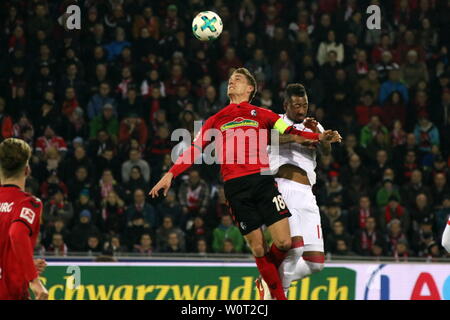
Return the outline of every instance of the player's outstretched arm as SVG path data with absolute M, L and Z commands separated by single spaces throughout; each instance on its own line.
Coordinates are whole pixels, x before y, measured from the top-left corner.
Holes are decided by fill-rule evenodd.
M 170 172 L 167 172 L 160 180 L 151 190 L 148 194 L 153 198 L 158 197 L 160 189 L 164 190 L 164 196 L 167 196 L 168 190 L 170 189 L 172 181 L 174 175 Z

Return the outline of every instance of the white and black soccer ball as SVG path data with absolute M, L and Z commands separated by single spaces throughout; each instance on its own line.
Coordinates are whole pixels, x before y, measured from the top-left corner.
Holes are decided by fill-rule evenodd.
M 194 36 L 198 39 L 202 41 L 209 41 L 214 40 L 218 38 L 222 32 L 223 28 L 223 24 L 221 19 L 219 15 L 214 12 L 210 11 L 203 11 L 196 15 L 192 23 L 192 29 Z

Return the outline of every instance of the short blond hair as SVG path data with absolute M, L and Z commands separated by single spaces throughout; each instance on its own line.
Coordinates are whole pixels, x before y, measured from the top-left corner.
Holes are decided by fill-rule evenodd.
M 0 168 L 1 174 L 3 178 L 7 178 L 18 177 L 23 169 L 27 166 L 32 153 L 31 148 L 24 140 L 15 138 L 9 138 L 0 143 Z

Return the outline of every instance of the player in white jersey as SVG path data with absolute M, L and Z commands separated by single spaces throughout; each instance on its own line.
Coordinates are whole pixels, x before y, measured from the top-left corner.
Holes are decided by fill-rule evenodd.
M 444 230 L 442 237 L 442 245 L 446 250 L 446 251 L 450 253 L 450 217 L 447 223 L 446 227 Z
M 323 269 L 325 257 L 320 215 L 319 209 L 312 188 L 316 181 L 316 148 L 298 146 L 294 144 L 290 137 L 284 135 L 280 137 L 279 149 L 273 146 L 269 147 L 270 166 L 275 175 L 279 190 L 292 215 L 289 220 L 292 242 L 292 248 L 279 268 L 280 275 L 286 295 L 292 281 L 298 280 Z M 312 118 L 306 118 L 308 110 L 308 99 L 305 88 L 300 84 L 290 84 L 286 89 L 284 107 L 286 114 L 282 115 L 283 120 L 301 130 L 316 132 L 323 132 L 324 128 Z M 264 299 L 271 299 L 266 286 L 261 280 L 257 280 L 257 285 L 261 296 L 264 295 Z M 331 150 L 331 142 L 326 142 L 318 146 L 323 154 L 329 154 Z M 337 141 L 341 141 L 340 135 L 335 131 Z M 304 249 L 301 247 L 304 242 Z

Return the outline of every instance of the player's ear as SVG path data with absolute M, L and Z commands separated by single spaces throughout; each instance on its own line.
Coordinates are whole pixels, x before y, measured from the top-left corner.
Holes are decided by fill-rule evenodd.
M 28 163 L 25 167 L 25 171 L 24 174 L 25 172 L 25 177 L 28 177 L 31 173 L 31 168 Z

